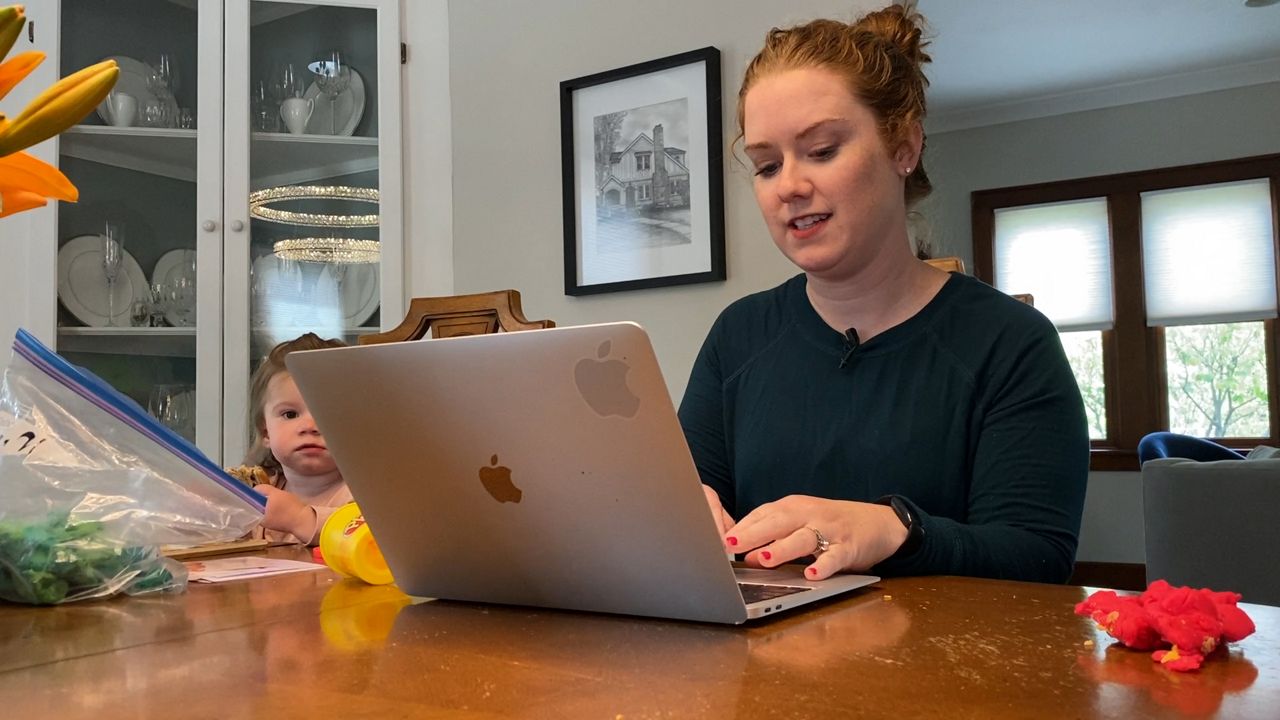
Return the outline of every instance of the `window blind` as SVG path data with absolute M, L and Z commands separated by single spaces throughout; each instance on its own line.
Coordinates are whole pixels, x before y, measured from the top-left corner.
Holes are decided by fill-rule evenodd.
M 1141 199 L 1144 282 L 1148 326 L 1164 326 L 1251 321 L 1277 317 L 1276 277 L 1272 217 L 1269 180 L 1261 179 L 1142 193 Z
M 1090 199 L 995 210 L 994 248 L 996 288 L 1009 293 L 1032 293 L 1036 305 L 1062 332 L 1110 329 L 1114 323 L 1111 258 L 1107 203 L 1105 198 Z

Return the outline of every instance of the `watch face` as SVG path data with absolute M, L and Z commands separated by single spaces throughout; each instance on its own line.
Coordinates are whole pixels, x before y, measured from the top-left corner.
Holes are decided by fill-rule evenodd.
M 908 530 L 908 534 L 906 539 L 894 555 L 908 555 L 914 552 L 922 542 L 924 534 L 923 528 L 916 520 L 909 506 L 899 496 L 889 496 L 887 504 L 893 509 L 899 519 Z
M 897 516 L 904 526 L 910 530 L 915 523 L 909 507 L 897 496 L 890 496 L 887 503 L 894 511 Z

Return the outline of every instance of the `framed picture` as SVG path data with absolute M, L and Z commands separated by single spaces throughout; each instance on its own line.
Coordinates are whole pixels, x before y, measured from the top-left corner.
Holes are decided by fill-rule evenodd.
M 560 83 L 564 230 L 565 294 L 582 295 L 712 281 L 725 280 L 723 200 L 723 170 L 719 50 L 709 47 Z

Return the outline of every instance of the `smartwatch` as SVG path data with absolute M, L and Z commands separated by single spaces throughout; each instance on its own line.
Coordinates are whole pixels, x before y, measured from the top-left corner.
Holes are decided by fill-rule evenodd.
M 911 508 L 902 497 L 895 495 L 887 495 L 875 500 L 876 504 L 886 505 L 892 509 L 908 531 L 906 539 L 892 557 L 902 557 L 911 555 L 919 549 L 924 540 L 924 528 Z

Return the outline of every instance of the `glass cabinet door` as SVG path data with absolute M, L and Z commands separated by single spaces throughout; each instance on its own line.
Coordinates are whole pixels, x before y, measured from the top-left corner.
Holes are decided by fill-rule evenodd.
M 197 4 L 155 0 L 63 0 L 59 20 L 58 62 L 62 76 L 107 58 L 115 58 L 121 71 L 113 93 L 78 125 L 62 135 L 59 145 L 59 166 L 81 190 L 78 203 L 59 203 L 57 214 L 57 350 L 72 362 L 84 366 L 151 411 L 167 425 L 214 454 L 218 451 L 219 358 L 208 368 L 197 350 L 197 333 L 219 330 L 203 324 L 196 293 L 217 292 L 218 277 L 202 269 L 197 252 L 202 243 L 197 216 L 202 174 L 218 173 L 217 163 L 202 169 L 197 152 L 202 93 L 196 68 L 219 57 L 203 57 Z
M 230 0 L 227 13 L 226 118 L 227 137 L 225 214 L 230 228 L 225 246 L 227 344 L 225 386 L 224 454 L 227 462 L 240 461 L 255 435 L 248 428 L 250 374 L 275 346 L 308 333 L 354 345 L 358 337 L 398 323 L 403 311 L 401 271 L 398 6 L 394 0 L 351 0 L 347 2 L 291 2 Z

